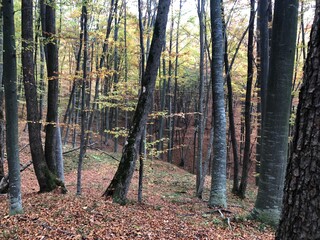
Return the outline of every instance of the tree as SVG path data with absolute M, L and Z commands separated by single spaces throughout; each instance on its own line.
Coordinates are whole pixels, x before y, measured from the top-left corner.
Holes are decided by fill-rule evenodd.
M 250 14 L 249 25 L 248 44 L 247 59 L 248 63 L 247 72 L 247 84 L 246 88 L 245 109 L 245 145 L 243 155 L 243 161 L 241 181 L 238 194 L 241 198 L 245 198 L 246 191 L 248 178 L 251 162 L 250 156 L 251 140 L 251 100 L 253 76 L 254 72 L 253 67 L 254 56 L 253 55 L 254 42 L 253 44 L 254 36 L 254 29 L 255 7 L 255 0 L 250 0 L 250 7 L 251 9 Z
M 263 127 L 265 111 L 266 99 L 267 86 L 269 66 L 269 22 L 267 21 L 271 21 L 272 16 L 271 5 L 271 0 L 259 0 L 258 3 L 258 11 L 257 30 L 258 34 L 257 47 L 257 60 L 258 58 L 257 67 L 257 77 L 258 95 L 260 99 L 258 103 L 257 110 L 260 115 L 258 115 L 258 125 L 257 134 L 258 136 L 256 148 L 256 184 L 258 184 L 259 175 L 260 169 L 260 163 L 261 143 L 262 145 L 261 139 L 262 127 Z
M 4 20 L 3 31 L 3 51 L 4 49 L 3 57 L 5 60 L 3 64 L 3 74 L 5 94 L 6 131 L 6 145 L 8 165 L 9 175 L 9 199 L 10 197 L 9 211 L 10 215 L 18 214 L 23 212 L 21 196 L 20 167 L 19 161 L 18 138 L 18 113 L 17 90 L 16 81 L 17 83 L 17 65 L 16 60 L 15 39 L 14 12 L 13 0 L 2 1 L 3 7 L 3 16 Z
M 45 156 L 47 164 L 51 172 L 56 173 L 56 158 L 55 154 L 56 144 L 56 126 L 58 115 L 58 86 L 59 82 L 58 75 L 58 49 L 56 36 L 56 31 L 55 4 L 55 0 L 49 0 L 47 1 L 41 0 L 40 3 L 42 31 L 46 42 L 45 49 L 45 55 L 47 68 L 48 86 L 47 109 L 46 125 L 45 152 Z
M 22 16 L 21 20 L 22 28 L 22 59 L 23 77 L 27 110 L 27 117 L 29 137 L 30 147 L 35 172 L 40 188 L 40 192 L 45 192 L 53 190 L 56 186 L 54 179 L 54 177 L 48 168 L 46 163 L 42 146 L 40 116 L 38 108 L 37 93 L 37 89 L 34 74 L 33 49 L 34 49 L 33 38 L 33 0 L 22 0 Z
M 132 122 L 132 125 L 129 132 L 118 169 L 110 184 L 103 195 L 106 197 L 112 196 L 114 201 L 122 204 L 126 204 L 126 197 L 130 184 L 135 167 L 138 152 L 143 131 L 146 124 L 148 115 L 150 111 L 157 73 L 159 66 L 161 52 L 163 45 L 170 3 L 170 0 L 159 0 L 158 9 L 150 50 L 144 75 L 143 75 L 141 84 L 142 88 Z
M 262 135 L 261 166 L 259 180 L 259 189 L 253 213 L 254 217 L 273 225 L 277 225 L 280 215 L 282 202 L 285 168 L 287 160 L 289 119 L 290 111 L 291 89 L 292 75 L 293 77 L 294 58 L 296 43 L 297 24 L 298 4 L 298 0 L 275 0 L 274 19 L 272 29 L 272 38 L 270 54 L 270 66 L 267 90 L 266 109 Z
M 221 11 L 221 1 L 211 0 L 210 3 L 211 27 L 212 47 L 212 62 L 211 67 L 212 81 L 213 103 L 214 138 L 214 148 L 213 150 L 214 154 L 212 166 L 212 175 L 210 197 L 209 202 L 209 206 L 219 206 L 226 207 L 226 148 L 227 150 L 226 141 L 226 120 L 224 104 L 223 72 L 223 63 L 224 59 L 223 50 L 224 43 L 223 34 L 222 16 Z
M 0 181 L 5 176 L 4 171 L 4 165 L 3 167 L 4 161 L 4 121 L 3 106 L 4 102 L 3 100 L 4 96 L 3 85 L 3 19 L 2 6 L 0 6 Z
M 200 50 L 199 48 L 200 53 L 199 74 L 199 88 L 198 117 L 198 124 L 197 128 L 198 136 L 198 140 L 197 147 L 198 145 L 197 159 L 197 163 L 196 186 L 196 193 L 197 197 L 201 199 L 203 191 L 202 179 L 207 174 L 203 172 L 203 153 L 202 149 L 203 149 L 204 126 L 204 108 L 203 104 L 204 100 L 204 55 L 205 51 L 204 38 L 204 32 L 205 28 L 204 17 L 205 11 L 204 13 L 205 0 L 198 0 L 198 7 L 197 7 L 200 29 Z
M 81 196 L 82 191 L 81 187 L 82 169 L 82 165 L 84 156 L 86 152 L 87 145 L 86 136 L 86 126 L 87 128 L 86 119 L 86 98 L 89 96 L 86 96 L 87 71 L 88 51 L 88 33 L 87 29 L 88 25 L 87 20 L 88 20 L 87 13 L 87 1 L 85 0 L 82 3 L 82 9 L 81 22 L 80 24 L 82 25 L 81 29 L 83 29 L 83 38 L 84 42 L 83 55 L 83 68 L 82 84 L 81 91 L 81 123 L 80 150 L 78 163 L 77 180 L 77 190 L 76 194 Z
M 304 68 L 303 84 L 300 93 L 295 128 L 295 132 L 292 152 L 288 163 L 284 191 L 283 209 L 279 226 L 276 235 L 276 239 L 282 240 L 291 239 L 320 239 L 320 233 L 319 211 L 320 193 L 319 185 L 320 179 L 320 140 L 319 136 L 320 130 L 320 77 L 319 67 L 320 53 L 320 41 L 319 37 L 320 29 L 320 1 L 317 0 L 314 21 L 312 27 L 307 58 Z

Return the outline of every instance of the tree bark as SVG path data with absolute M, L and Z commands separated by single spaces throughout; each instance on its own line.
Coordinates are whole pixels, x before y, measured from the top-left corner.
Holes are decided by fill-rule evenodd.
M 16 59 L 15 40 L 14 11 L 13 0 L 7 0 L 2 2 L 4 23 L 3 28 L 3 39 L 4 37 L 3 46 L 3 59 L 5 60 L 3 64 L 3 73 L 5 96 L 6 129 L 6 143 L 9 177 L 9 197 L 10 201 L 9 206 L 9 214 L 12 215 L 23 213 L 21 194 L 20 169 L 18 143 L 18 113 L 17 90 L 17 66 Z
M 5 176 L 4 169 L 4 149 L 5 145 L 4 142 L 4 135 L 5 131 L 4 126 L 4 118 L 3 107 L 4 103 L 3 98 L 4 100 L 3 81 L 3 16 L 2 7 L 0 7 L 0 55 L 0 180 Z
M 200 50 L 199 48 L 200 53 L 199 74 L 199 91 L 198 114 L 198 124 L 197 128 L 198 134 L 197 150 L 196 165 L 197 170 L 196 173 L 196 196 L 201 199 L 203 191 L 203 186 L 201 186 L 202 178 L 204 178 L 206 174 L 203 173 L 203 148 L 204 126 L 204 108 L 203 104 L 204 100 L 204 55 L 205 51 L 204 42 L 204 14 L 205 0 L 198 0 L 198 14 L 200 29 Z
M 83 73 L 82 79 L 81 98 L 81 123 L 80 150 L 78 162 L 77 181 L 77 190 L 76 194 L 81 196 L 82 191 L 81 186 L 82 186 L 81 182 L 82 174 L 82 165 L 84 156 L 86 152 L 87 145 L 86 138 L 86 126 L 87 128 L 86 119 L 86 93 L 87 73 L 87 69 L 88 51 L 88 47 L 87 14 L 87 2 L 88 1 L 84 0 L 82 4 L 82 11 L 81 24 L 83 27 L 83 40 L 84 44 L 83 53 L 83 69 L 82 67 Z
M 320 140 L 319 136 L 320 132 L 320 73 L 319 69 L 320 53 L 320 41 L 319 37 L 320 31 L 320 1 L 316 0 L 316 7 L 315 16 L 311 32 L 307 59 L 304 68 L 303 84 L 300 92 L 293 144 L 293 149 L 288 163 L 285 183 L 283 207 L 280 223 L 276 235 L 276 239 L 280 240 L 303 239 L 320 239 L 320 223 L 319 216 L 320 190 L 319 186 L 320 178 Z
M 41 137 L 41 129 L 40 116 L 38 108 L 37 89 L 34 74 L 33 49 L 33 4 L 32 0 L 22 0 L 22 40 L 22 58 L 23 78 L 27 110 L 27 117 L 29 137 L 30 147 L 34 169 L 40 188 L 40 192 L 46 192 L 51 191 L 56 188 L 55 178 L 50 171 L 45 160 Z
M 241 181 L 238 194 L 240 198 L 245 198 L 247 184 L 249 173 L 251 162 L 250 156 L 251 138 L 251 100 L 253 76 L 254 73 L 253 68 L 253 63 L 254 59 L 253 52 L 254 42 L 253 44 L 254 36 L 254 29 L 255 7 L 255 0 L 251 0 L 250 3 L 250 9 L 251 7 L 249 25 L 248 45 L 247 60 L 248 60 L 247 75 L 247 85 L 246 89 L 245 108 L 245 143 L 243 155 L 243 161 Z
M 227 207 L 226 186 L 226 152 L 227 148 L 226 141 L 226 122 L 224 98 L 223 77 L 223 32 L 221 8 L 221 1 L 211 0 L 210 3 L 210 9 L 212 32 L 211 30 L 212 44 L 212 61 L 211 70 L 212 76 L 213 107 L 214 129 L 214 154 L 212 166 L 212 175 L 210 197 L 209 202 L 209 206 L 213 207 L 216 206 Z
M 142 89 L 133 118 L 132 123 L 127 140 L 118 169 L 110 184 L 103 195 L 106 196 L 112 196 L 114 201 L 122 204 L 126 204 L 126 197 L 135 167 L 138 151 L 143 130 L 146 124 L 148 115 L 151 108 L 151 104 L 154 90 L 157 73 L 159 66 L 159 62 L 165 34 L 169 8 L 170 4 L 170 0 L 160 0 L 159 2 L 158 9 L 149 56 L 148 57 L 145 74 L 142 79 Z
M 276 225 L 279 219 L 281 210 L 285 169 L 287 158 L 289 121 L 290 109 L 291 84 L 293 73 L 297 26 L 298 0 L 275 0 L 275 11 L 272 32 L 272 36 L 269 78 L 267 90 L 266 109 L 265 121 L 263 124 L 262 143 L 261 160 L 261 169 L 259 181 L 259 189 L 253 213 L 254 217 L 272 225 Z
M 56 159 L 55 155 L 56 143 L 56 125 L 58 114 L 58 89 L 59 85 L 58 64 L 58 51 L 56 33 L 55 0 L 49 0 L 45 2 L 41 0 L 41 15 L 42 29 L 43 35 L 47 43 L 44 47 L 45 47 L 45 54 L 47 69 L 48 86 L 47 107 L 46 127 L 45 150 L 45 156 L 47 164 L 51 172 L 56 173 Z

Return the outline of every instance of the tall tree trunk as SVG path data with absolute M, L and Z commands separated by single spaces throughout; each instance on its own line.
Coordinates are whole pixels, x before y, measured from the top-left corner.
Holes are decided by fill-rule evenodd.
M 232 149 L 234 166 L 233 167 L 234 171 L 233 172 L 233 182 L 232 193 L 237 193 L 239 189 L 239 166 L 238 147 L 237 143 L 235 125 L 234 116 L 233 103 L 234 105 L 233 97 L 233 93 L 231 76 L 229 62 L 228 45 L 226 25 L 226 24 L 223 18 L 224 40 L 224 61 L 226 80 L 227 84 L 228 96 L 228 110 L 229 126 L 231 137 Z M 223 16 L 224 14 L 224 7 L 222 6 Z
M 138 202 L 141 203 L 142 201 L 143 177 L 143 173 L 144 161 L 146 157 L 146 154 L 144 154 L 146 149 L 146 143 L 145 145 L 146 137 L 146 127 L 145 125 L 141 138 L 139 148 L 139 164 L 140 162 L 139 169 L 139 173 L 138 194 Z M 141 0 L 138 0 L 138 4 L 139 22 L 139 31 L 140 51 L 140 75 L 139 82 L 142 82 L 142 77 L 144 76 L 145 68 L 145 56 L 144 39 L 143 35 L 144 33 L 144 29 L 142 21 L 142 7 Z M 143 91 L 143 89 L 140 90 Z
M 204 14 L 205 0 L 198 0 L 198 14 L 200 29 L 200 54 L 199 71 L 200 69 L 199 78 L 199 91 L 198 114 L 198 124 L 197 128 L 198 134 L 197 151 L 196 166 L 197 170 L 196 179 L 196 196 L 201 199 L 203 191 L 203 186 L 201 187 L 200 183 L 202 182 L 202 178 L 206 176 L 203 173 L 203 148 L 204 126 L 204 108 L 203 104 L 204 100 L 204 54 L 205 50 L 204 43 L 204 27 L 205 29 L 204 22 Z
M 4 145 L 5 147 L 4 140 L 4 135 L 5 131 L 4 126 L 4 119 L 3 106 L 4 102 L 3 100 L 4 96 L 3 85 L 3 18 L 2 5 L 0 8 L 0 181 L 5 176 L 4 169 Z
M 212 42 L 212 62 L 211 67 L 212 81 L 213 103 L 214 133 L 214 150 L 213 148 L 214 156 L 212 166 L 212 175 L 209 206 L 219 206 L 226 207 L 227 203 L 226 190 L 226 152 L 227 148 L 226 141 L 226 122 L 224 98 L 223 77 L 223 32 L 221 8 L 221 1 L 211 0 L 210 3 L 211 24 L 212 28 L 211 32 Z
M 241 181 L 238 194 L 241 198 L 245 198 L 246 191 L 249 172 L 251 164 L 250 154 L 251 150 L 251 108 L 251 100 L 253 76 L 254 72 L 253 71 L 253 63 L 254 59 L 253 54 L 254 42 L 253 44 L 254 36 L 254 29 L 255 7 L 255 0 L 250 0 L 250 6 L 251 10 L 250 13 L 248 43 L 247 62 L 248 60 L 247 75 L 247 85 L 246 89 L 245 108 L 245 143 L 243 155 L 243 161 Z
M 55 0 L 49 0 L 45 2 L 41 0 L 41 12 L 42 30 L 44 38 L 47 40 L 47 44 L 45 46 L 45 53 L 47 69 L 48 87 L 47 108 L 46 127 L 45 150 L 45 155 L 46 161 L 51 172 L 56 173 L 56 158 L 55 154 L 56 144 L 56 125 L 58 114 L 58 95 L 59 79 L 58 70 L 59 72 L 58 63 L 58 51 L 56 33 Z
M 266 109 L 266 113 L 263 125 L 261 160 L 261 168 L 258 193 L 253 214 L 254 217 L 273 225 L 277 224 L 280 216 L 283 192 L 282 191 L 284 182 L 285 168 L 287 161 L 288 139 L 291 89 L 294 64 L 294 57 L 296 44 L 298 0 L 275 0 L 274 18 L 272 30 L 272 35 L 269 78 L 267 90 Z
M 258 19 L 257 23 L 258 33 L 258 47 L 257 51 L 258 55 L 258 66 L 257 80 L 258 82 L 260 102 L 258 104 L 258 111 L 260 111 L 260 115 L 258 115 L 258 126 L 257 133 L 258 135 L 256 151 L 256 175 L 257 173 L 256 181 L 257 185 L 259 181 L 260 164 L 261 160 L 261 154 L 262 138 L 261 136 L 263 127 L 266 105 L 266 98 L 268 77 L 269 67 L 269 17 L 271 13 L 270 0 L 259 0 L 258 3 Z
M 82 78 L 81 99 L 81 125 L 80 150 L 78 163 L 77 180 L 77 190 L 76 194 L 81 196 L 82 191 L 81 187 L 82 169 L 83 159 L 86 152 L 86 126 L 87 128 L 86 119 L 86 93 L 87 75 L 87 71 L 88 51 L 88 47 L 87 14 L 87 1 L 85 0 L 82 3 L 82 15 L 81 19 L 82 19 L 81 23 L 83 27 L 83 40 L 84 44 L 83 53 L 83 69 L 82 67 L 83 74 Z
M 14 11 L 13 0 L 2 1 L 4 25 L 3 26 L 3 59 L 5 60 L 3 64 L 3 73 L 5 96 L 6 129 L 6 142 L 7 156 L 9 175 L 9 196 L 10 200 L 9 207 L 9 213 L 12 215 L 23 213 L 23 210 L 21 196 L 20 167 L 19 161 L 18 138 L 18 113 L 17 90 L 17 68 L 16 59 L 15 40 Z
M 142 134 L 144 127 L 146 124 L 148 115 L 151 108 L 151 104 L 154 90 L 161 52 L 165 35 L 168 13 L 170 4 L 170 0 L 160 0 L 159 2 L 158 9 L 149 56 L 147 62 L 145 73 L 142 79 L 142 91 L 139 98 L 137 107 L 133 117 L 132 124 L 122 156 L 118 169 L 110 184 L 103 195 L 106 196 L 112 196 L 114 201 L 122 204 L 126 204 L 126 198 L 134 170 Z
M 22 40 L 22 59 L 23 77 L 27 110 L 27 117 L 29 137 L 30 147 L 32 157 L 32 161 L 40 188 L 40 192 L 45 192 L 50 191 L 56 188 L 55 178 L 50 171 L 45 160 L 44 154 L 42 146 L 40 115 L 38 109 L 37 90 L 34 75 L 33 48 L 33 0 L 23 0 L 22 3 Z
M 320 52 L 320 41 L 319 37 L 320 31 L 320 1 L 317 0 L 314 20 L 311 32 L 307 59 L 304 68 L 303 84 L 300 92 L 293 145 L 293 149 L 288 163 L 284 191 L 283 209 L 279 226 L 276 235 L 276 240 L 307 239 L 320 239 L 319 205 L 320 201 L 320 190 L 319 186 L 320 178 L 320 140 L 319 136 L 320 132 L 320 74 L 319 70 Z
M 171 91 L 172 69 L 173 64 L 172 63 L 172 58 L 173 38 L 174 19 L 173 14 L 173 7 L 171 10 L 171 20 L 169 38 L 169 51 L 168 72 L 167 91 L 167 95 L 168 115 L 167 121 L 168 129 L 168 142 L 167 159 L 168 163 L 172 163 L 173 146 L 172 131 L 172 122 L 173 124 L 172 117 L 173 119 L 172 112 L 172 95 Z

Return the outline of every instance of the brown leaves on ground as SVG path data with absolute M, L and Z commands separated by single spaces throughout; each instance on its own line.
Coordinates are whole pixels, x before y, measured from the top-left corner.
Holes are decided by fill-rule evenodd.
M 22 183 L 24 215 L 8 216 L 8 203 L 6 195 L 0 195 L 0 239 L 247 239 L 258 239 L 265 240 L 274 238 L 273 232 L 263 224 L 248 220 L 245 217 L 253 205 L 254 191 L 249 191 L 253 196 L 244 202 L 229 195 L 229 209 L 208 209 L 205 201 L 199 200 L 194 197 L 194 176 L 172 165 L 159 161 L 147 161 L 145 169 L 143 200 L 142 204 L 136 203 L 137 189 L 137 170 L 134 177 L 129 194 L 130 202 L 125 206 L 121 206 L 101 197 L 103 192 L 112 178 L 117 166 L 117 162 L 100 152 L 90 151 L 86 157 L 83 174 L 83 196 L 75 196 L 76 180 L 76 172 L 72 166 L 76 161 L 76 155 L 66 157 L 66 164 L 69 171 L 66 175 L 66 184 L 69 192 L 63 196 L 58 192 L 37 194 L 38 186 L 31 168 L 22 173 Z M 208 199 L 209 183 L 206 187 L 204 199 Z

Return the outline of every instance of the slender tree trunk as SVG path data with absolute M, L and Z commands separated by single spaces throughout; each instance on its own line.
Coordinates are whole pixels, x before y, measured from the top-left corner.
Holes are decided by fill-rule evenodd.
M 12 215 L 23 213 L 21 194 L 20 169 L 18 143 L 18 113 L 17 90 L 17 70 L 16 57 L 15 42 L 14 9 L 13 0 L 2 1 L 4 25 L 3 23 L 3 59 L 5 59 L 3 66 L 3 73 L 5 96 L 6 129 L 6 140 L 7 156 L 9 175 L 9 213 Z
M 293 149 L 288 163 L 284 191 L 283 209 L 275 240 L 280 240 L 303 239 L 320 239 L 320 234 L 319 208 L 320 198 L 320 190 L 319 186 L 320 178 L 320 140 L 319 136 L 320 130 L 320 74 L 319 70 L 320 52 L 320 41 L 319 37 L 320 29 L 320 1 L 317 0 L 314 20 L 311 32 L 307 59 L 304 68 L 303 84 L 300 92 L 293 145 Z
M 221 8 L 221 1 L 210 0 L 210 9 L 212 32 L 211 30 L 212 44 L 212 62 L 211 69 L 212 77 L 213 107 L 214 129 L 214 156 L 212 166 L 212 176 L 209 206 L 219 206 L 226 207 L 227 203 L 226 190 L 226 152 L 227 148 L 226 141 L 226 122 L 224 98 L 223 77 L 223 32 Z
M 197 169 L 196 180 L 196 196 L 201 199 L 202 197 L 203 189 L 200 184 L 202 180 L 205 176 L 203 173 L 203 148 L 204 126 L 204 108 L 203 104 L 204 100 L 204 54 L 205 50 L 204 45 L 204 27 L 205 29 L 204 22 L 204 12 L 205 0 L 198 0 L 198 15 L 200 27 L 200 56 L 199 71 L 200 69 L 199 78 L 199 91 L 198 114 L 198 124 L 197 129 L 198 133 L 197 152 L 196 165 Z
M 81 181 L 82 175 L 82 169 L 83 159 L 86 152 L 86 126 L 87 126 L 86 119 L 86 94 L 87 72 L 88 51 L 88 47 L 87 16 L 87 1 L 85 0 L 82 3 L 82 18 L 81 16 L 82 21 L 81 23 L 83 27 L 84 46 L 83 51 L 83 74 L 82 78 L 81 99 L 81 137 L 79 158 L 78 162 L 77 181 L 77 190 L 76 194 L 81 196 L 82 191 L 81 187 L 82 187 Z
M 257 133 L 258 135 L 256 151 L 256 175 L 257 173 L 256 182 L 257 185 L 259 181 L 260 165 L 261 159 L 262 133 L 265 113 L 266 105 L 266 98 L 268 77 L 269 67 L 269 18 L 271 10 L 270 4 L 270 0 L 260 0 L 258 3 L 258 18 L 257 25 L 259 38 L 258 39 L 258 50 L 257 48 L 258 56 L 258 66 L 257 80 L 258 82 L 260 102 L 258 104 L 258 110 L 260 114 L 258 117 L 258 126 Z
M 233 186 L 232 191 L 234 194 L 238 192 L 239 188 L 239 166 L 238 147 L 237 143 L 235 125 L 234 116 L 233 103 L 234 105 L 233 97 L 233 93 L 231 76 L 229 63 L 228 48 L 228 44 L 226 26 L 224 19 L 223 18 L 224 30 L 224 62 L 226 78 L 228 94 L 228 108 L 229 126 L 231 138 L 232 148 L 234 166 L 233 167 L 234 171 L 233 172 Z M 224 15 L 224 8 L 222 8 L 223 12 Z
M 267 90 L 266 107 L 266 113 L 263 125 L 261 157 L 261 167 L 258 193 L 253 214 L 254 217 L 273 225 L 277 224 L 280 216 L 283 192 L 282 191 L 284 182 L 285 168 L 287 161 L 288 139 L 291 89 L 294 64 L 294 58 L 296 43 L 298 3 L 298 0 L 275 0 L 274 18 L 272 30 L 272 36 L 269 78 Z
M 253 76 L 254 72 L 253 71 L 253 54 L 254 42 L 253 44 L 254 36 L 254 29 L 255 7 L 255 0 L 250 0 L 250 6 L 251 10 L 250 13 L 248 43 L 248 48 L 247 57 L 248 61 L 247 74 L 247 85 L 246 89 L 245 110 L 245 143 L 243 157 L 242 176 L 238 194 L 241 198 L 245 198 L 246 191 L 249 174 L 251 163 L 250 155 L 251 149 L 250 150 L 251 144 L 251 100 Z
M 114 201 L 122 204 L 126 204 L 126 198 L 134 170 L 142 134 L 145 124 L 146 124 L 148 115 L 151 108 L 151 100 L 153 96 L 161 52 L 165 35 L 168 13 L 170 4 L 170 0 L 159 0 L 158 11 L 155 24 L 154 31 L 145 73 L 142 79 L 142 91 L 139 98 L 137 107 L 133 117 L 132 126 L 129 132 L 127 143 L 124 147 L 124 149 L 118 169 L 109 186 L 103 195 L 106 196 L 112 196 Z
M 172 112 L 172 95 L 171 91 L 172 69 L 172 58 L 173 38 L 173 32 L 174 22 L 173 13 L 173 9 L 171 9 L 171 22 L 170 27 L 169 46 L 169 53 L 168 70 L 168 74 L 167 91 L 167 95 L 168 115 L 167 121 L 168 127 L 168 142 L 167 159 L 168 163 L 172 163 L 173 146 L 172 131 L 172 122 L 173 124 L 172 117 L 173 119 Z
M 139 169 L 139 173 L 138 194 L 138 202 L 141 203 L 142 201 L 143 178 L 143 173 L 144 161 L 146 157 L 145 153 L 146 145 L 145 147 L 146 135 L 146 126 L 144 126 L 144 129 L 141 138 L 139 148 L 139 162 L 140 164 Z M 139 82 L 142 82 L 142 77 L 144 76 L 145 68 L 145 55 L 144 40 L 143 36 L 144 32 L 144 28 L 142 22 L 142 7 L 141 0 L 138 0 L 139 23 L 139 30 L 140 50 L 140 77 Z M 140 90 L 143 91 L 143 89 Z
M 4 97 L 3 84 L 3 18 L 2 7 L 0 7 L 0 56 L 0 181 L 5 176 L 4 169 L 4 145 L 5 147 L 4 139 L 4 135 L 5 131 L 4 126 L 4 117 L 3 108 L 4 103 L 3 99 Z

